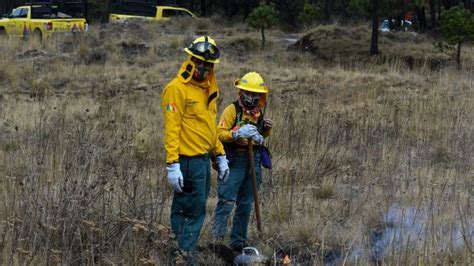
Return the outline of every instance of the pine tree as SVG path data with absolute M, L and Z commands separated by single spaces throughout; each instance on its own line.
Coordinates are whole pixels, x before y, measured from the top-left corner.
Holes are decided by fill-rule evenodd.
M 464 7 L 462 3 L 442 12 L 441 17 L 439 30 L 443 39 L 443 41 L 437 44 L 437 48 L 455 58 L 458 68 L 461 69 L 461 57 L 463 44 L 474 41 L 474 17 L 472 13 Z
M 265 46 L 265 30 L 270 28 L 277 23 L 278 13 L 276 9 L 274 4 L 270 4 L 268 5 L 263 2 L 261 2 L 259 7 L 255 8 L 248 17 L 247 22 L 249 26 L 256 29 L 260 29 L 262 37 L 262 50 Z

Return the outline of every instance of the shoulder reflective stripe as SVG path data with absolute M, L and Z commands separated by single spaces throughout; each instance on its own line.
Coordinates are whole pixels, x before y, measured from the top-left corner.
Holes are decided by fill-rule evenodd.
M 187 64 L 186 69 L 189 73 L 190 72 L 193 70 L 193 66 L 191 64 Z
M 182 72 L 181 76 L 182 76 L 184 80 L 186 80 L 190 77 L 190 73 L 185 71 L 183 72 Z

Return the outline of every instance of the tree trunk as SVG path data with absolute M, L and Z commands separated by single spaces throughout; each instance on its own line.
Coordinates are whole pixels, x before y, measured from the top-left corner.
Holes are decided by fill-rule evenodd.
M 444 0 L 444 2 L 445 10 L 449 10 L 452 6 L 452 1 L 450 0 Z
M 438 17 L 437 15 L 438 19 L 441 15 L 441 8 L 442 0 L 438 0 L 437 3 L 437 11 Z
M 458 42 L 457 49 L 456 59 L 457 67 L 460 71 L 461 68 L 461 52 L 462 42 Z
M 265 47 L 265 36 L 264 29 L 262 26 L 261 30 L 262 40 L 262 51 Z
M 380 0 L 372 0 L 372 15 L 371 13 L 372 21 L 372 29 L 371 40 L 370 51 L 370 55 L 376 55 L 379 53 L 378 46 L 378 29 L 379 25 L 378 10 L 378 1 Z
M 466 0 L 465 6 L 467 6 L 465 7 L 471 10 L 471 12 L 474 12 L 474 1 L 470 0 Z
M 417 22 L 420 30 L 423 31 L 425 31 L 427 27 L 425 12 L 425 8 L 423 5 L 421 8 L 418 6 L 416 6 L 415 10 L 417 18 Z
M 403 25 L 402 18 L 401 16 L 397 16 L 395 22 L 396 20 L 395 26 L 396 24 L 396 30 L 398 31 L 402 31 L 403 29 Z
M 87 6 L 88 2 L 86 1 L 84 1 L 82 5 L 83 5 L 83 15 L 86 20 L 86 21 L 90 21 L 90 20 L 88 12 L 88 4 Z
M 244 9 L 243 13 L 244 11 L 244 18 L 246 19 L 249 15 L 251 11 L 250 10 L 251 6 L 250 8 L 249 4 L 244 4 L 243 9 Z
M 420 21 L 423 29 L 426 29 L 427 28 L 426 15 L 425 8 L 423 5 L 421 8 Z
M 437 18 L 436 13 L 435 4 L 434 0 L 429 0 L 430 15 L 430 19 L 431 23 L 430 28 L 433 29 L 437 26 Z
M 205 0 L 201 0 L 200 3 L 201 16 L 205 17 L 207 15 L 206 12 L 206 7 L 207 1 Z
M 395 30 L 395 26 L 394 22 L 395 22 L 393 18 L 393 16 L 389 16 L 388 19 L 388 26 L 390 31 L 394 31 Z
M 325 0 L 324 12 L 325 14 L 325 19 L 328 23 L 330 20 L 331 13 L 330 10 L 330 0 Z

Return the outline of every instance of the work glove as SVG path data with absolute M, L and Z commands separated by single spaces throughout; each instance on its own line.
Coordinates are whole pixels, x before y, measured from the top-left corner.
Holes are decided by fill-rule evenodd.
M 264 137 L 260 134 L 258 133 L 254 135 L 250 138 L 254 141 L 253 142 L 258 144 L 259 145 L 263 145 L 264 143 Z
M 258 130 L 257 127 L 251 124 L 247 124 L 243 126 L 236 131 L 232 133 L 232 135 L 234 139 L 243 138 L 250 138 L 256 134 L 258 134 Z
M 215 159 L 217 160 L 218 170 L 218 179 L 221 181 L 226 182 L 230 171 L 228 165 L 228 160 L 227 160 L 225 155 L 220 155 Z
M 273 125 L 273 121 L 272 120 L 268 118 L 264 118 L 263 124 L 265 129 L 271 129 Z
M 184 186 L 183 181 L 183 177 L 182 173 L 180 169 L 180 164 L 178 163 L 172 163 L 167 166 L 168 176 L 167 174 L 168 182 L 171 186 L 172 186 L 175 192 L 180 193 L 182 192 L 182 187 Z

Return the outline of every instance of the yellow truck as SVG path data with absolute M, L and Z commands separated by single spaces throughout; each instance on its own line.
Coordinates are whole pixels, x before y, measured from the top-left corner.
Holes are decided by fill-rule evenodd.
M 80 13 L 76 13 L 79 9 L 77 8 L 81 1 L 70 1 L 70 2 L 63 0 L 60 5 L 55 5 L 53 1 L 32 1 L 28 3 L 29 5 L 20 6 L 14 9 L 8 14 L 4 15 L 2 19 L 0 19 L 0 35 L 7 36 L 16 36 L 26 38 L 26 39 L 32 37 L 41 40 L 48 38 L 57 33 L 70 33 L 83 32 L 87 30 L 88 26 L 84 18 L 76 18 L 71 15 L 80 16 Z M 70 11 L 75 14 L 70 15 L 62 11 Z M 69 4 L 73 4 L 67 7 L 70 8 L 64 8 Z
M 122 22 L 131 19 L 142 19 L 158 21 L 166 21 L 172 19 L 172 18 L 183 17 L 197 18 L 197 16 L 190 11 L 186 9 L 181 7 L 167 6 L 159 6 L 152 4 L 157 1 L 143 0 L 138 0 L 132 1 L 121 0 L 115 1 L 112 5 L 112 12 L 109 16 L 109 22 Z

